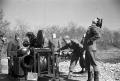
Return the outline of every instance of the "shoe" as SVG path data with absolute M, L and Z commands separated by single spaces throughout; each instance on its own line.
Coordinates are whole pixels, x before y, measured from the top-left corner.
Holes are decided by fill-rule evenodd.
M 67 77 L 67 79 L 71 79 L 72 75 L 72 71 L 71 73 L 70 71 Z
M 99 73 L 100 72 L 96 71 L 94 73 L 94 81 L 99 81 Z

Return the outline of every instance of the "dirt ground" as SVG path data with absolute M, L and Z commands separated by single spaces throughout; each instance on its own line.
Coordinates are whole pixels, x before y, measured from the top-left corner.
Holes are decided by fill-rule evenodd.
M 61 75 L 60 80 L 63 81 L 87 81 L 87 73 L 81 74 L 72 74 L 72 78 L 70 79 L 66 79 L 68 72 L 68 70 L 70 62 L 69 61 L 65 61 L 63 62 L 62 62 L 59 64 L 60 68 L 59 68 Z M 107 74 L 107 71 L 102 64 L 103 63 L 98 63 L 100 71 L 100 81 L 114 81 L 111 77 L 111 76 Z M 0 77 L 0 81 L 17 81 L 13 79 L 9 79 L 7 76 L 7 74 L 1 74 Z M 76 73 L 80 71 L 81 69 L 78 63 L 77 65 L 74 69 L 74 73 L 75 71 Z M 3 72 L 6 70 L 2 71 L 2 72 L 6 73 L 7 72 Z M 39 81 L 41 81 L 40 79 Z
M 120 55 L 120 51 L 117 49 L 109 49 L 111 50 L 99 51 L 99 53 L 97 55 L 97 59 L 98 59 L 97 63 L 100 71 L 100 81 L 120 81 L 120 58 L 119 60 Z M 60 66 L 59 70 L 61 74 L 60 81 L 87 81 L 87 72 L 83 74 L 72 74 L 72 78 L 70 79 L 66 79 L 68 72 L 70 63 L 71 62 L 67 60 L 59 63 L 59 68 Z M 14 79 L 9 79 L 7 76 L 7 71 L 8 73 L 7 68 L 8 70 L 7 63 L 8 61 L 4 59 L 3 62 L 3 66 L 1 68 L 0 81 L 17 81 Z M 80 71 L 81 69 L 80 65 L 79 67 L 79 62 L 74 69 L 74 73 L 75 71 L 76 73 Z M 49 81 L 46 79 L 40 79 L 37 81 Z

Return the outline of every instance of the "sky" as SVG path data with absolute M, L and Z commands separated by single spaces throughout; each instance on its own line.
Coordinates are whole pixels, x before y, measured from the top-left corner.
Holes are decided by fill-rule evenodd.
M 104 18 L 103 19 L 103 25 L 109 28 L 110 29 L 118 29 L 120 26 L 120 0 L 6 0 L 6 4 L 5 2 L 4 7 L 5 19 L 6 19 L 11 22 L 12 26 L 13 26 L 19 23 L 23 23 L 28 24 L 33 27 L 40 26 L 44 27 L 50 25 L 57 25 L 64 26 L 68 24 L 69 22 L 73 22 L 79 25 L 81 25 L 87 28 L 91 23 L 92 19 L 93 19 L 96 17 Z

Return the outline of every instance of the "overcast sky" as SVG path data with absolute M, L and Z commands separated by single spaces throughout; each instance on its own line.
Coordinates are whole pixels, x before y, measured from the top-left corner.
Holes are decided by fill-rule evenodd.
M 103 24 L 107 27 L 111 29 L 115 29 L 120 27 L 120 5 L 119 7 L 120 0 L 6 0 L 7 2 L 4 9 L 5 9 L 5 18 L 11 22 L 14 26 L 16 23 L 16 21 L 21 21 L 26 23 L 32 26 L 36 26 L 40 25 L 44 27 L 44 26 L 49 25 L 59 25 L 63 26 L 69 24 L 67 23 L 72 21 L 79 25 L 81 25 L 87 27 L 91 24 L 91 20 L 96 17 L 102 17 L 104 21 Z

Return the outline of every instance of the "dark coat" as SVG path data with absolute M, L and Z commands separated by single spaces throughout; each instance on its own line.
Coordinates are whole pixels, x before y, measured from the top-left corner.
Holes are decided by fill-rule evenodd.
M 0 52 L 1 52 L 4 42 L 1 38 L 0 41 Z
M 8 44 L 7 51 L 7 56 L 10 57 L 12 56 L 10 52 L 11 51 L 17 51 L 20 47 L 20 43 L 14 39 L 15 40 L 11 40 Z
M 75 55 L 79 55 L 80 53 L 83 49 L 80 45 L 72 40 L 71 39 L 71 43 L 69 44 L 67 44 L 63 47 L 59 49 L 62 50 L 69 48 L 73 50 L 73 54 Z
M 83 45 L 85 49 L 94 50 L 96 50 L 96 40 L 100 38 L 100 28 L 94 25 L 91 25 L 88 29 L 86 33 L 86 34 Z

